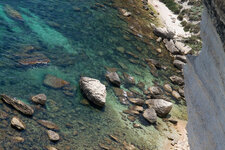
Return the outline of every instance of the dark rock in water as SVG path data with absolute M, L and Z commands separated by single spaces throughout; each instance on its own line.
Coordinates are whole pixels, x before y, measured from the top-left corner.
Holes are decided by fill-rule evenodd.
M 5 11 L 8 16 L 16 20 L 23 21 L 23 19 L 20 13 L 11 7 L 12 6 L 6 5 L 4 8 Z
M 33 115 L 34 111 L 33 108 L 30 107 L 30 106 L 19 100 L 17 100 L 8 96 L 4 94 L 2 94 L 1 97 L 2 100 L 6 103 L 10 105 L 16 109 L 17 110 L 26 115 Z
M 175 67 L 181 70 L 183 67 L 184 64 L 185 66 L 185 63 L 179 60 L 174 60 L 173 63 Z
M 32 96 L 31 99 L 33 102 L 38 104 L 45 105 L 46 99 L 47 101 L 47 98 L 45 94 L 37 94 L 39 95 Z
M 115 72 L 109 72 L 106 74 L 106 78 L 114 85 L 120 87 L 121 83 L 120 79 L 117 73 Z
M 159 117 L 163 117 L 167 116 L 167 114 L 171 111 L 172 107 L 172 103 L 164 100 L 162 99 L 149 99 L 151 100 L 147 100 L 146 103 L 150 108 L 154 108 L 156 112 Z
M 114 92 L 117 97 L 127 97 L 127 92 L 122 89 L 118 88 L 113 88 Z
M 47 133 L 50 140 L 56 142 L 57 140 L 58 142 L 60 138 L 58 133 L 55 132 L 51 130 L 47 130 Z
M 22 56 L 22 58 L 18 60 L 18 63 L 23 66 L 27 66 L 38 65 L 48 65 L 46 64 L 50 63 L 50 61 L 44 54 L 38 53 L 34 53 L 30 54 L 22 54 L 21 58 Z
M 136 85 L 142 90 L 146 89 L 145 88 L 145 84 L 142 82 L 140 82 Z
M 125 83 L 126 82 L 129 84 L 133 84 L 134 85 L 136 83 L 134 77 L 133 77 L 126 73 L 123 73 L 125 79 Z
M 52 75 L 48 74 L 47 76 L 46 74 L 44 81 L 44 85 L 57 89 L 62 88 L 65 86 L 71 85 L 70 84 L 70 83 L 62 79 L 56 77 Z
M 143 114 L 143 117 L 148 121 L 151 123 L 156 123 L 157 119 L 157 115 L 155 110 L 152 108 L 148 108 L 150 109 L 146 109 Z
M 99 80 L 87 77 L 81 77 L 80 80 L 80 87 L 83 92 L 88 99 L 89 100 L 95 104 L 101 107 L 105 105 L 106 99 L 106 94 L 107 96 L 105 84 L 104 86 Z
M 184 90 L 180 88 L 179 87 L 178 91 L 181 96 L 184 97 Z
M 59 127 L 54 123 L 50 121 L 46 120 L 38 120 L 37 122 L 43 126 L 49 129 L 55 130 L 59 130 Z
M 161 62 L 156 61 L 158 60 L 151 59 L 147 59 L 145 60 L 149 63 L 151 63 L 151 65 L 154 65 L 157 69 L 161 69 L 162 67 L 160 63 Z M 149 64 L 149 65 L 150 65 L 150 64 Z
M 6 119 L 8 118 L 8 114 L 4 111 L 0 110 L 0 119 L 3 119 L 1 120 Z
M 13 117 L 11 121 L 11 125 L 17 129 L 20 130 L 24 130 L 26 127 L 22 120 L 21 120 L 17 117 Z
M 171 76 L 170 79 L 174 84 L 180 85 L 184 85 L 184 79 L 178 76 L 174 75 L 175 76 Z
M 80 12 L 81 10 L 79 7 L 75 6 L 73 6 L 73 10 L 76 12 Z
M 128 100 L 132 103 L 137 104 L 135 105 L 140 105 L 141 106 L 145 104 L 145 101 L 143 99 L 137 98 L 129 98 Z

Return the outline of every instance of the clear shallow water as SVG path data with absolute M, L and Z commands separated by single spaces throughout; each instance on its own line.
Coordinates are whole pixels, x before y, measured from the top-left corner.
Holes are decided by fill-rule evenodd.
M 117 97 L 113 93 L 112 86 L 108 85 L 107 90 L 108 93 L 106 106 L 102 111 L 91 106 L 84 106 L 80 102 L 83 98 L 80 92 L 78 83 L 80 76 L 89 76 L 101 80 L 105 85 L 107 83 L 105 79 L 106 67 L 112 67 L 117 68 L 119 75 L 125 72 L 135 77 L 137 82 L 144 82 L 146 87 L 152 85 L 154 80 L 161 84 L 167 81 L 168 76 L 174 71 L 170 65 L 171 60 L 166 52 L 164 58 L 158 57 L 153 47 L 142 42 L 135 36 L 128 32 L 127 24 L 119 18 L 117 10 L 107 6 L 94 8 L 96 1 L 92 0 L 87 2 L 79 0 L 70 0 L 66 1 L 52 0 L 35 0 L 31 1 L 25 0 L 13 0 L 9 2 L 0 2 L 0 54 L 0 93 L 4 93 L 22 100 L 33 105 L 29 100 L 30 96 L 40 93 L 45 93 L 48 98 L 46 106 L 35 110 L 34 118 L 29 118 L 25 117 L 15 111 L 9 110 L 7 122 L 1 119 L 2 125 L 0 129 L 2 135 L 0 145 L 6 149 L 44 149 L 48 145 L 54 145 L 59 149 L 100 149 L 98 144 L 101 143 L 115 149 L 122 149 L 123 145 L 123 140 L 133 144 L 140 149 L 156 149 L 156 146 L 163 142 L 159 131 L 155 127 L 150 125 L 142 119 L 135 121 L 143 123 L 143 129 L 134 129 L 131 122 L 122 120 L 120 112 L 128 107 L 120 104 Z M 51 62 L 47 65 L 42 65 L 25 67 L 17 64 L 21 56 L 30 44 L 35 47 L 33 51 L 46 56 Z M 73 97 L 65 95 L 62 90 L 56 90 L 43 85 L 43 81 L 46 74 L 54 75 L 67 81 L 75 88 Z M 60 127 L 60 133 L 61 139 L 58 143 L 53 143 L 49 141 L 46 133 L 46 129 L 42 127 L 35 121 L 37 119 L 44 119 L 52 121 Z M 152 58 L 160 60 L 165 65 L 173 70 L 168 71 L 160 71 L 158 79 L 152 76 L 147 65 L 143 60 L 145 58 Z M 10 118 L 14 115 L 19 115 L 27 125 L 27 129 L 23 132 L 19 132 L 13 129 L 9 125 Z M 5 11 L 6 3 L 14 9 L 20 12 L 24 21 L 18 21 L 8 16 Z M 184 111 L 184 106 L 176 105 L 172 113 L 179 117 L 183 117 L 180 111 Z M 20 136 L 25 139 L 24 143 L 14 144 L 11 140 L 12 136 Z M 120 139 L 120 143 L 112 141 L 107 143 L 110 134 L 114 135 Z M 124 54 L 115 49 L 122 46 L 125 50 Z M 126 52 L 131 52 L 140 58 L 136 58 Z M 160 119 L 161 128 L 167 128 Z M 108 0 L 103 2 L 110 5 L 112 2 Z M 1 104 L 1 108 L 6 109 L 7 105 Z M 77 7 L 82 10 L 76 11 L 73 7 Z M 153 43 L 157 45 L 153 39 L 148 42 Z M 135 59 L 138 63 L 131 63 Z M 127 90 L 128 87 L 123 86 L 122 88 Z M 79 135 L 74 135 L 76 130 Z

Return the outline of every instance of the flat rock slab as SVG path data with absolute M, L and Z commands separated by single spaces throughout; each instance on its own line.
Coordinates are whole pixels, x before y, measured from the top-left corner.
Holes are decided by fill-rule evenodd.
M 58 142 L 60 138 L 59 134 L 51 130 L 47 130 L 47 133 L 50 140 L 56 142 L 57 140 Z
M 59 130 L 59 127 L 54 123 L 50 121 L 46 120 L 38 120 L 37 122 L 43 126 L 49 129 L 55 130 Z
M 8 96 L 4 94 L 2 94 L 1 96 L 0 94 L 1 99 L 6 103 L 10 105 L 17 110 L 26 115 L 33 115 L 34 111 L 33 108 L 30 107 L 30 106 L 19 100 L 17 100 Z
M 39 95 L 32 96 L 31 99 L 33 102 L 39 104 L 44 105 L 47 99 L 46 95 L 44 94 L 37 94 Z
M 106 96 L 107 94 L 105 85 L 102 84 L 99 80 L 87 77 L 81 77 L 80 80 L 80 87 L 83 92 L 88 99 L 89 100 L 95 104 L 101 107 L 103 107 L 105 104 L 106 100 Z
M 47 76 L 46 74 L 44 81 L 44 85 L 48 86 L 52 88 L 59 89 L 64 87 L 65 86 L 69 86 L 70 84 L 70 83 L 64 80 L 49 74 Z

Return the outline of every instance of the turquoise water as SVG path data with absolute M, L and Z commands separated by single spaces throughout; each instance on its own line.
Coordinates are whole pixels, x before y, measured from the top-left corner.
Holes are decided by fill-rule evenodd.
M 92 0 L 87 1 L 75 0 L 31 0 L 13 0 L 0 2 L 0 92 L 22 100 L 34 107 L 36 106 L 30 101 L 30 96 L 41 93 L 45 93 L 48 99 L 45 107 L 36 108 L 34 116 L 30 118 L 22 115 L 17 112 L 7 108 L 6 104 L 0 104 L 3 111 L 8 110 L 9 115 L 7 119 L 0 119 L 1 123 L 0 130 L 1 135 L 0 140 L 1 147 L 5 149 L 45 149 L 46 146 L 52 145 L 60 149 L 100 149 L 99 143 L 106 145 L 112 149 L 122 149 L 124 141 L 131 143 L 139 149 L 154 149 L 163 142 L 160 131 L 154 126 L 150 125 L 140 117 L 134 122 L 142 124 L 142 129 L 135 129 L 130 121 L 126 121 L 122 120 L 121 112 L 127 108 L 127 106 L 121 105 L 117 97 L 114 95 L 112 87 L 105 79 L 106 67 L 111 68 L 116 68 L 120 76 L 125 72 L 135 77 L 136 82 L 144 82 L 146 86 L 153 85 L 153 81 L 157 82 L 161 84 L 168 82 L 168 76 L 175 70 L 171 65 L 171 60 L 168 53 L 164 51 L 164 58 L 158 56 L 155 50 L 152 46 L 142 42 L 139 38 L 131 34 L 128 30 L 127 23 L 118 17 L 118 11 L 113 7 L 108 7 L 114 2 L 110 0 L 104 0 L 105 8 L 98 7 L 94 8 L 95 4 L 104 2 Z M 88 76 L 101 80 L 101 82 L 107 85 L 107 102 L 105 108 L 101 110 L 91 106 L 87 106 L 80 103 L 83 97 L 79 89 L 79 83 L 80 76 Z M 63 90 L 46 87 L 43 83 L 44 77 L 48 74 L 56 76 L 69 82 L 73 88 L 72 92 L 73 96 L 64 95 Z M 40 126 L 35 119 L 44 119 L 49 120 L 57 124 L 60 128 L 59 132 L 61 139 L 58 143 L 53 143 L 49 141 L 46 133 L 46 129 Z M 43 55 L 51 61 L 46 65 L 40 65 L 24 66 L 18 63 L 20 60 L 25 58 L 24 54 L 39 54 Z M 167 71 L 160 70 L 157 78 L 151 75 L 149 67 L 144 60 L 146 58 L 153 58 L 158 60 L 168 67 Z M 11 117 L 16 115 L 19 116 L 25 122 L 27 127 L 25 131 L 19 132 L 9 126 Z M 5 10 L 6 4 L 20 13 L 23 19 L 23 21 L 10 17 Z M 12 136 L 21 136 L 26 140 L 22 143 L 12 144 Z M 185 106 L 176 105 L 173 113 L 180 117 L 184 113 L 176 113 L 183 111 Z M 113 135 L 117 137 L 120 142 L 111 141 L 109 135 Z M 129 88 L 138 89 L 134 86 L 128 86 L 122 85 L 123 89 L 128 90 Z M 117 47 L 124 47 L 125 53 L 118 52 Z M 154 43 L 156 47 L 159 47 L 155 41 L 149 39 L 149 43 Z M 159 119 L 161 127 L 167 128 L 165 124 Z M 130 52 L 138 57 L 127 54 Z M 75 11 L 74 7 L 81 8 Z M 34 46 L 31 51 L 29 46 Z M 78 135 L 74 134 L 78 131 Z

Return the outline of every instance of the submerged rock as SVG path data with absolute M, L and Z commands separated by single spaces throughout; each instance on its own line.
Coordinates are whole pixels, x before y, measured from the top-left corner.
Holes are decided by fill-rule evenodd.
M 106 89 L 105 85 L 102 84 L 99 80 L 87 77 L 81 77 L 80 80 L 80 87 L 83 92 L 88 99 L 89 100 L 95 104 L 102 107 L 103 106 L 104 106 L 106 101 L 106 97 L 107 93 L 106 94 Z
M 129 101 L 134 104 L 139 105 L 141 106 L 145 104 L 145 101 L 143 99 L 137 98 L 128 98 Z
M 47 146 L 46 149 L 49 150 L 57 150 L 55 147 L 51 146 Z
M 24 138 L 17 136 L 13 137 L 12 136 L 12 141 L 15 143 L 23 143 L 24 142 Z
M 118 87 L 120 87 L 121 83 L 119 76 L 116 72 L 109 72 L 106 74 L 106 78 L 114 85 Z
M 59 134 L 51 130 L 47 130 L 47 133 L 50 140 L 56 142 L 54 141 L 59 141 L 60 137 Z
M 129 84 L 135 84 L 136 82 L 134 78 L 135 77 L 133 77 L 126 73 L 123 73 L 124 79 L 125 77 L 125 82 L 127 82 Z
M 20 130 L 24 130 L 26 127 L 22 120 L 21 120 L 17 117 L 13 117 L 11 121 L 11 125 L 17 129 Z
M 54 123 L 50 121 L 46 120 L 38 120 L 37 122 L 43 126 L 49 129 L 55 130 L 59 130 L 59 127 Z
M 39 95 L 32 96 L 31 99 L 33 102 L 39 104 L 44 105 L 47 99 L 46 95 L 44 94 L 37 94 Z
M 47 58 L 44 54 L 38 53 L 33 53 L 31 54 L 20 54 L 22 58 L 18 59 L 18 63 L 23 66 L 27 66 L 40 65 L 48 65 L 46 64 L 50 63 L 50 59 Z
M 62 79 L 56 77 L 52 75 L 48 74 L 47 76 L 46 74 L 44 81 L 44 85 L 57 89 L 62 88 L 62 87 L 70 85 L 70 83 Z
M 148 121 L 151 123 L 156 123 L 157 119 L 157 115 L 155 110 L 152 108 L 148 108 L 150 109 L 146 109 L 143 114 L 143 117 Z
M 7 4 L 4 8 L 5 11 L 7 15 L 16 20 L 24 21 L 23 20 L 23 19 L 20 13 L 14 9 L 10 6 L 8 5 Z
M 120 9 L 121 14 L 126 17 L 127 17 L 131 16 L 131 12 L 129 12 L 125 9 Z
M 155 109 L 156 112 L 159 117 L 164 117 L 171 111 L 172 107 L 172 103 L 164 100 L 162 99 L 149 99 L 151 100 L 147 100 L 146 103 L 151 109 L 151 107 Z
M 171 88 L 170 84 L 165 84 L 163 87 L 165 91 L 170 92 L 172 92 L 172 86 Z
M 0 95 L 2 100 L 6 103 L 10 105 L 16 109 L 17 110 L 26 115 L 33 115 L 34 111 L 33 108 L 30 107 L 30 106 L 19 100 L 17 100 L 8 96 L 4 94 L 3 94 L 1 95 Z

